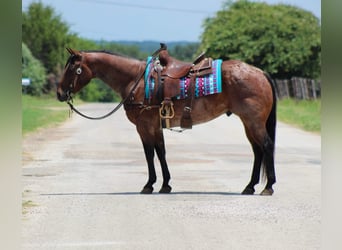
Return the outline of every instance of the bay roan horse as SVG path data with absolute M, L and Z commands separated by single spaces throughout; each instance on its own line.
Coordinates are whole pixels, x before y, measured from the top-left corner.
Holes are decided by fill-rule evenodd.
M 241 194 L 254 194 L 254 187 L 259 181 L 261 171 L 267 179 L 267 183 L 260 195 L 273 195 L 272 185 L 276 182 L 274 163 L 275 134 L 276 126 L 276 97 L 272 81 L 264 71 L 240 61 L 234 60 L 222 61 L 222 92 L 220 93 L 194 99 L 191 114 L 193 125 L 207 122 L 223 114 L 234 114 L 239 116 L 244 126 L 246 135 L 252 147 L 254 155 L 253 169 L 250 181 Z M 60 101 L 67 101 L 71 98 L 71 94 L 75 94 L 88 84 L 92 78 L 99 78 L 108 85 L 121 96 L 128 119 L 135 124 L 143 145 L 148 167 L 148 181 L 140 193 L 153 193 L 153 185 L 157 180 L 154 163 L 154 155 L 157 154 L 161 165 L 163 182 L 160 193 L 171 193 L 171 186 L 169 185 L 170 175 L 165 157 L 165 149 L 163 131 L 160 125 L 160 116 L 159 111 L 160 101 L 154 100 L 147 102 L 144 95 L 144 80 L 142 76 L 146 66 L 146 62 L 124 56 L 101 51 L 84 52 L 68 49 L 70 56 L 66 64 L 64 72 L 57 89 L 57 96 Z M 180 127 L 180 119 L 187 99 L 182 100 L 174 100 L 174 116 L 170 121 L 170 127 Z

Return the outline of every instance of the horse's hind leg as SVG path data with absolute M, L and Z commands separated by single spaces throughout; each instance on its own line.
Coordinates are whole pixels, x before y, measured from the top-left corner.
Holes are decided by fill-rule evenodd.
M 267 182 L 265 187 L 263 191 L 262 190 L 261 195 L 272 195 L 274 191 L 272 187 L 273 185 L 276 181 L 275 171 L 274 164 L 274 143 L 270 138 L 269 136 L 266 136 L 263 146 L 264 152 L 263 165 L 265 166 L 267 178 Z
M 252 195 L 255 191 L 254 186 L 259 183 L 260 177 L 260 173 L 262 160 L 263 158 L 263 152 L 261 147 L 255 143 L 252 143 L 253 152 L 254 154 L 254 158 L 253 169 L 251 179 L 249 183 L 243 191 L 242 194 Z
M 267 177 L 267 183 L 265 189 L 261 193 L 261 195 L 272 195 L 273 191 L 272 186 L 276 181 L 274 167 L 274 145 L 267 133 L 266 128 L 259 126 L 255 124 L 263 124 L 255 122 L 252 126 L 249 126 L 244 123 L 247 136 L 252 145 L 253 150 L 254 154 L 254 161 L 252 174 L 251 179 L 249 183 L 241 194 L 254 194 L 255 191 L 254 186 L 259 183 L 261 166 L 262 167 Z

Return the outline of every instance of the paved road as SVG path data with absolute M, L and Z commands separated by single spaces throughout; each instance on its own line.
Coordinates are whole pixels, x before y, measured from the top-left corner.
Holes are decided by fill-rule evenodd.
M 165 132 L 167 147 L 167 156 L 172 177 L 173 194 L 139 195 L 140 191 L 147 179 L 147 169 L 140 141 L 134 127 L 121 110 L 113 116 L 103 121 L 90 121 L 75 115 L 61 126 L 28 136 L 23 141 L 23 199 L 26 205 L 22 221 L 22 249 L 186 249 L 287 249 L 320 249 L 321 233 L 321 177 L 320 136 L 279 123 L 277 130 L 276 169 L 278 182 L 274 186 L 275 194 L 271 197 L 238 195 L 249 181 L 253 157 L 239 118 L 223 116 L 211 122 L 197 126 L 183 133 Z M 112 104 L 91 104 L 81 107 L 84 112 L 95 115 L 104 113 L 112 108 Z M 156 191 L 161 185 L 161 172 L 157 163 L 158 181 L 155 186 Z M 257 193 L 263 189 L 263 185 L 257 185 Z

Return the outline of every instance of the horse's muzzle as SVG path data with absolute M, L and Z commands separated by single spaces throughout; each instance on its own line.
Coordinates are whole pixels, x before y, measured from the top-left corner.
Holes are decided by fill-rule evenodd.
M 57 90 L 57 99 L 62 102 L 66 101 L 68 100 L 68 96 L 65 92 L 61 90 Z

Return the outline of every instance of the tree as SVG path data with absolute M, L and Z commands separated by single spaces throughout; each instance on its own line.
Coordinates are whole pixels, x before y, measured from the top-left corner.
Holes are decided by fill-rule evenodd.
M 128 56 L 134 58 L 142 60 L 144 60 L 148 57 L 148 53 L 144 52 L 141 51 L 138 46 L 129 44 L 125 45 L 113 42 L 111 42 L 101 41 L 97 43 L 97 45 L 99 49 L 115 53 L 117 53 Z
M 72 35 L 69 31 L 69 26 L 64 22 L 62 20 L 60 16 L 56 14 L 53 8 L 48 6 L 44 6 L 41 2 L 33 2 L 29 7 L 27 12 L 22 13 L 23 22 L 22 23 L 22 40 L 30 49 L 33 55 L 42 62 L 48 73 L 60 74 L 61 68 L 64 64 L 66 60 L 65 55 L 65 49 L 71 42 Z
M 85 101 L 94 102 L 98 101 L 99 102 L 116 102 L 120 101 L 120 96 L 115 92 L 109 86 L 98 79 L 93 79 L 87 86 L 87 87 L 82 89 L 79 94 L 80 98 Z
M 193 61 L 197 55 L 197 52 L 199 45 L 198 43 L 188 43 L 190 44 L 182 45 L 176 45 L 174 48 L 170 49 L 170 54 L 174 57 L 180 60 L 189 61 Z
M 41 95 L 43 91 L 43 87 L 46 82 L 46 74 L 45 69 L 40 61 L 33 57 L 32 53 L 24 43 L 22 43 L 22 77 L 25 78 L 29 78 L 31 82 L 30 85 L 29 85 L 25 87 L 25 91 L 27 94 L 34 95 Z
M 38 95 L 44 92 L 48 92 L 54 89 L 63 71 L 64 66 L 69 54 L 66 50 L 66 46 L 80 50 L 107 50 L 115 52 L 119 52 L 136 58 L 143 59 L 147 59 L 147 53 L 143 53 L 139 51 L 138 47 L 134 46 L 122 46 L 114 43 L 106 42 L 99 43 L 91 40 L 81 38 L 76 34 L 70 32 L 68 24 L 63 21 L 60 15 L 57 15 L 52 7 L 45 6 L 40 2 L 34 2 L 29 7 L 27 11 L 22 13 L 23 20 L 22 25 L 22 40 L 26 43 L 27 47 L 23 48 L 31 51 L 37 62 L 42 62 L 41 68 L 45 75 L 41 74 L 44 79 L 45 84 L 40 81 L 32 81 L 33 84 L 28 89 L 32 95 Z M 80 94 L 82 99 L 90 101 L 116 101 L 120 97 L 115 93 L 106 85 L 97 80 L 92 80 L 88 88 L 83 89 Z M 28 60 L 23 60 L 23 74 L 30 75 L 35 74 L 33 78 L 29 76 L 32 79 L 38 79 L 37 70 L 31 73 L 27 72 L 31 67 L 35 67 L 31 63 L 25 64 Z M 46 76 L 45 72 L 49 75 Z
M 215 58 L 230 59 L 238 59 L 246 62 L 261 68 L 278 78 L 290 78 L 293 76 L 298 76 L 316 78 L 320 76 L 321 33 L 320 21 L 311 13 L 293 6 L 281 4 L 275 5 L 269 5 L 265 3 L 253 2 L 242 0 L 235 2 L 228 0 L 225 5 L 223 10 L 218 12 L 215 17 L 206 19 L 203 25 L 204 29 L 201 39 L 200 49 L 207 51 L 207 54 Z

